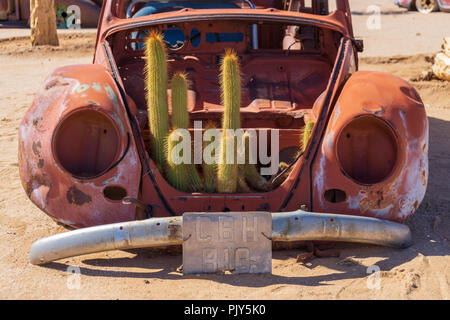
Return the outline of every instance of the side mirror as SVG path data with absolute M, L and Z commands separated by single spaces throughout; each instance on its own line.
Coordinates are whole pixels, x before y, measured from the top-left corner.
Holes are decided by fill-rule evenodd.
M 364 44 L 362 39 L 352 39 L 352 43 L 355 48 L 357 52 L 363 52 L 364 50 Z

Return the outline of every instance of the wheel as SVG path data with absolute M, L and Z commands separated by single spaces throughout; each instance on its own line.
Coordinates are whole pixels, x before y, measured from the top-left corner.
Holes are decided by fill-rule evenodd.
M 415 6 L 419 12 L 424 13 L 430 13 L 434 11 L 438 11 L 439 7 L 438 2 L 437 0 L 415 0 Z

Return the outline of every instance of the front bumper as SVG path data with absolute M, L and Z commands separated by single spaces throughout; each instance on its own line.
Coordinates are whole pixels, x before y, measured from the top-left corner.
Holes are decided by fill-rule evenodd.
M 182 222 L 182 216 L 177 217 L 157 218 L 85 228 L 55 235 L 37 241 L 31 246 L 30 259 L 31 264 L 43 264 L 60 259 L 103 251 L 172 246 L 183 244 Z M 398 223 L 374 218 L 335 214 L 314 213 L 299 210 L 292 212 L 282 212 L 272 213 L 272 241 L 286 242 L 297 241 L 336 241 L 366 243 L 401 248 L 405 248 L 411 245 L 412 241 L 410 229 L 405 225 Z

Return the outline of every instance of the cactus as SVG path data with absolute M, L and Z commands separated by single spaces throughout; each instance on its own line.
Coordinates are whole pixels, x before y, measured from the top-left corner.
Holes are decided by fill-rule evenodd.
M 169 183 L 175 188 L 181 191 L 188 191 L 189 187 L 188 173 L 186 169 L 186 165 L 184 163 L 176 164 L 172 156 L 172 152 L 177 145 L 182 142 L 183 137 L 180 133 L 175 130 L 173 130 L 169 135 L 167 139 L 167 168 L 167 172 L 166 176 Z M 182 154 L 178 155 L 182 157 Z
M 215 163 L 207 164 L 204 160 L 202 165 L 203 169 L 204 185 L 206 193 L 212 193 L 216 191 L 217 169 L 217 164 Z M 205 127 L 205 131 L 211 129 L 216 129 L 216 127 L 212 121 L 209 121 Z M 209 142 L 204 141 L 203 144 L 203 151 L 210 143 L 211 145 L 212 141 L 207 141 Z M 217 155 L 213 152 L 212 152 L 211 156 L 214 157 Z
M 165 169 L 167 164 L 166 149 L 165 145 L 169 129 L 168 111 L 167 90 L 167 66 L 165 46 L 163 40 L 163 36 L 159 33 L 152 31 L 150 35 L 146 40 L 146 46 L 145 51 L 146 61 L 145 70 L 147 95 L 146 95 L 149 123 L 151 138 L 151 155 L 156 164 Z
M 231 164 L 227 163 L 227 152 L 230 152 L 226 146 L 231 143 L 230 139 L 235 139 L 235 136 L 227 134 L 227 129 L 236 129 L 240 128 L 240 114 L 241 92 L 241 79 L 239 67 L 238 58 L 232 50 L 227 50 L 221 64 L 221 72 L 220 81 L 222 96 L 222 103 L 224 107 L 224 111 L 222 121 L 222 137 L 217 176 L 217 188 L 220 193 L 231 193 L 236 192 L 238 179 L 238 167 L 236 159 L 236 143 L 234 143 L 234 154 L 232 155 L 234 160 Z
M 299 157 L 305 150 L 311 136 L 311 134 L 315 124 L 315 122 L 311 120 L 306 123 L 301 132 L 300 141 L 300 149 L 296 156 Z M 271 179 L 270 184 L 272 188 L 276 188 L 283 183 L 284 180 L 288 177 L 290 173 L 293 169 L 293 166 L 289 167 L 288 163 L 283 162 L 279 162 L 279 174 L 283 171 L 283 174 L 277 175 Z
M 278 176 L 282 172 L 290 166 L 288 164 L 284 162 L 280 162 L 279 165 L 278 174 L 273 177 L 270 182 L 271 188 L 275 189 L 283 183 L 289 175 L 292 170 L 292 167 L 284 172 L 282 175 Z
M 255 189 L 262 191 L 267 191 L 268 187 L 268 183 L 266 179 L 260 175 L 254 164 L 250 164 L 250 136 L 248 132 L 247 132 L 242 136 L 245 155 L 245 164 L 243 165 L 245 178 L 248 183 L 248 185 Z
M 186 170 L 188 175 L 189 187 L 189 191 L 194 192 L 199 192 L 204 190 L 204 185 L 202 180 L 196 168 L 194 163 L 192 163 L 186 165 Z
M 171 87 L 172 93 L 171 97 L 172 105 L 172 129 L 180 128 L 187 129 L 189 124 L 189 117 L 187 109 L 187 97 L 188 83 L 186 74 L 181 72 L 176 72 L 173 76 L 171 80 Z
M 314 121 L 310 120 L 309 122 L 308 120 L 304 127 L 301 134 L 300 148 L 301 152 L 304 152 L 311 136 L 312 131 L 314 127 L 315 123 Z
M 251 193 L 252 191 L 248 184 L 247 184 L 245 176 L 245 165 L 239 165 L 238 168 L 238 182 L 237 191 L 240 193 Z
M 189 115 L 187 109 L 187 94 L 188 86 L 187 75 L 181 72 L 176 72 L 171 79 L 172 101 L 172 129 L 188 129 L 189 121 Z M 188 190 L 192 192 L 198 192 L 204 189 L 203 183 L 192 160 L 193 160 L 192 156 L 191 163 L 185 165 L 189 184 Z

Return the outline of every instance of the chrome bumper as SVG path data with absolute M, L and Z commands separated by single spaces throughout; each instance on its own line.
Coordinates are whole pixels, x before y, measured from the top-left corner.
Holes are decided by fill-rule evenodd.
M 38 240 L 32 245 L 30 253 L 30 263 L 35 264 L 43 264 L 60 259 L 98 252 L 120 249 L 145 248 L 179 245 L 183 244 L 182 225 L 182 216 L 178 217 L 154 218 L 144 220 L 98 226 L 80 229 L 59 234 Z M 336 214 L 313 213 L 299 210 L 292 212 L 282 212 L 272 213 L 272 241 L 283 241 L 281 242 L 316 240 L 353 242 L 373 244 L 401 248 L 406 248 L 412 244 L 410 229 L 405 225 L 380 219 Z

